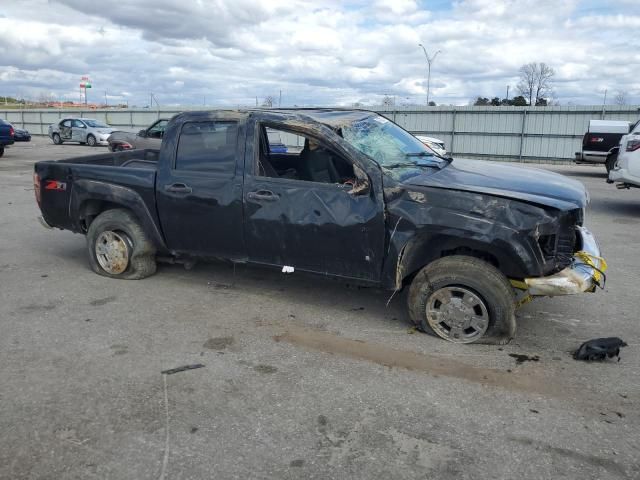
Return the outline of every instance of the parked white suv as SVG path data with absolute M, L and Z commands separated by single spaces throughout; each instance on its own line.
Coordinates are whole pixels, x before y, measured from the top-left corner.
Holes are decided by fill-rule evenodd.
M 617 157 L 617 161 L 609 173 L 608 182 L 615 183 L 618 188 L 640 187 L 640 120 L 632 128 L 629 134 L 625 135 L 621 138 Z
M 416 138 L 432 150 L 437 155 L 441 157 L 447 157 L 447 152 L 446 147 L 444 141 L 440 139 L 426 136 L 422 135 L 416 135 Z

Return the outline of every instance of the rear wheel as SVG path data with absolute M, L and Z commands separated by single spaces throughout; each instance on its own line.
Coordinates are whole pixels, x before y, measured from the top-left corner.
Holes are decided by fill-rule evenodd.
M 87 137 L 87 138 L 86 142 L 88 146 L 92 147 L 96 146 L 97 141 L 96 140 L 95 136 L 91 134 L 90 133 Z
M 0 147 L 0 156 L 1 158 L 4 154 L 5 147 L 2 144 Z
M 53 143 L 57 145 L 61 145 L 63 142 L 59 134 L 58 133 L 54 133 L 52 136 Z
M 91 223 L 87 232 L 87 244 L 91 268 L 98 274 L 112 278 L 131 279 L 141 279 L 154 274 L 156 270 L 155 247 L 147 236 L 134 215 L 126 209 L 114 209 L 103 212 Z
M 609 173 L 614 167 L 617 161 L 618 155 L 617 151 L 616 153 L 609 154 L 607 158 L 605 165 L 607 173 Z
M 439 259 L 426 266 L 416 275 L 409 290 L 408 305 L 411 318 L 418 327 L 424 331 L 455 343 L 506 343 L 515 335 L 515 306 L 513 290 L 507 278 L 494 266 L 478 258 L 463 256 L 451 256 Z

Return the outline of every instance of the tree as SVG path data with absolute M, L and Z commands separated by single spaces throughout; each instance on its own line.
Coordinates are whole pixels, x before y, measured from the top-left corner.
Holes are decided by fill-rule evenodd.
M 275 97 L 271 95 L 267 95 L 264 99 L 261 106 L 270 108 L 274 106 L 275 101 Z
M 626 91 L 621 90 L 615 95 L 614 99 L 614 103 L 617 105 L 627 105 L 628 103 L 628 92 Z
M 395 106 L 395 98 L 389 95 L 385 95 L 382 101 L 382 105 L 387 107 L 391 107 Z
M 476 106 L 488 106 L 491 104 L 488 98 L 478 96 L 473 105 Z
M 528 105 L 537 105 L 539 100 L 551 94 L 552 91 L 551 80 L 555 74 L 554 70 L 543 62 L 540 63 L 535 62 L 523 65 L 519 68 L 520 81 L 517 86 L 519 93 L 528 100 Z
M 548 101 L 544 98 L 538 98 L 536 101 L 536 106 L 546 106 L 548 105 Z
M 437 106 L 436 102 L 432 101 L 429 101 L 428 104 L 428 106 Z
M 501 101 L 499 97 L 493 97 L 490 103 L 493 106 L 499 106 L 501 105 Z
M 521 95 L 514 97 L 510 100 L 510 104 L 514 106 L 528 106 L 527 100 Z

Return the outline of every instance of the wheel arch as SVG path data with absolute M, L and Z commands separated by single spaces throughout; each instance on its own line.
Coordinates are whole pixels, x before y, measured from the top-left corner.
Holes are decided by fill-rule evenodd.
M 70 203 L 70 216 L 75 223 L 77 231 L 85 233 L 93 220 L 101 213 L 108 210 L 120 208 L 128 210 L 137 218 L 145 232 L 158 250 L 167 250 L 166 244 L 154 218 L 140 194 L 127 187 L 91 180 L 77 180 L 73 186 Z
M 489 243 L 476 239 L 444 234 L 423 238 L 417 237 L 410 240 L 402 247 L 393 266 L 394 272 L 388 271 L 384 277 L 387 282 L 391 282 L 391 288 L 398 289 L 409 284 L 418 272 L 423 268 L 439 258 L 460 255 L 481 259 L 500 270 L 506 276 L 518 277 L 520 273 L 526 271 L 523 260 L 513 251 L 512 246 L 505 242 L 498 240 Z M 391 266 L 387 264 L 387 271 Z

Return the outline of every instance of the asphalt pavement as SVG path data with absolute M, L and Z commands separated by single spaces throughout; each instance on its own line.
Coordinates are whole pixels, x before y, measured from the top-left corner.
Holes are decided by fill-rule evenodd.
M 235 269 L 224 263 L 198 264 L 189 272 L 179 265 L 160 264 L 157 275 L 141 281 L 111 280 L 89 270 L 84 236 L 40 227 L 32 182 L 33 162 L 94 153 L 99 149 L 76 145 L 53 146 L 47 138 L 35 137 L 31 143 L 11 146 L 0 160 L 0 479 L 410 479 L 640 479 L 640 364 L 638 288 L 640 225 L 640 190 L 619 190 L 605 183 L 604 167 L 541 165 L 585 183 L 592 197 L 585 224 L 595 233 L 609 265 L 606 288 L 593 294 L 535 300 L 518 310 L 518 336 L 507 346 L 456 345 L 413 331 L 399 294 L 385 307 L 390 293 L 322 278 L 242 266 Z M 590 363 L 574 361 L 570 353 L 588 338 L 618 335 L 628 343 L 619 362 Z M 168 375 L 161 371 L 195 363 L 203 367 Z

